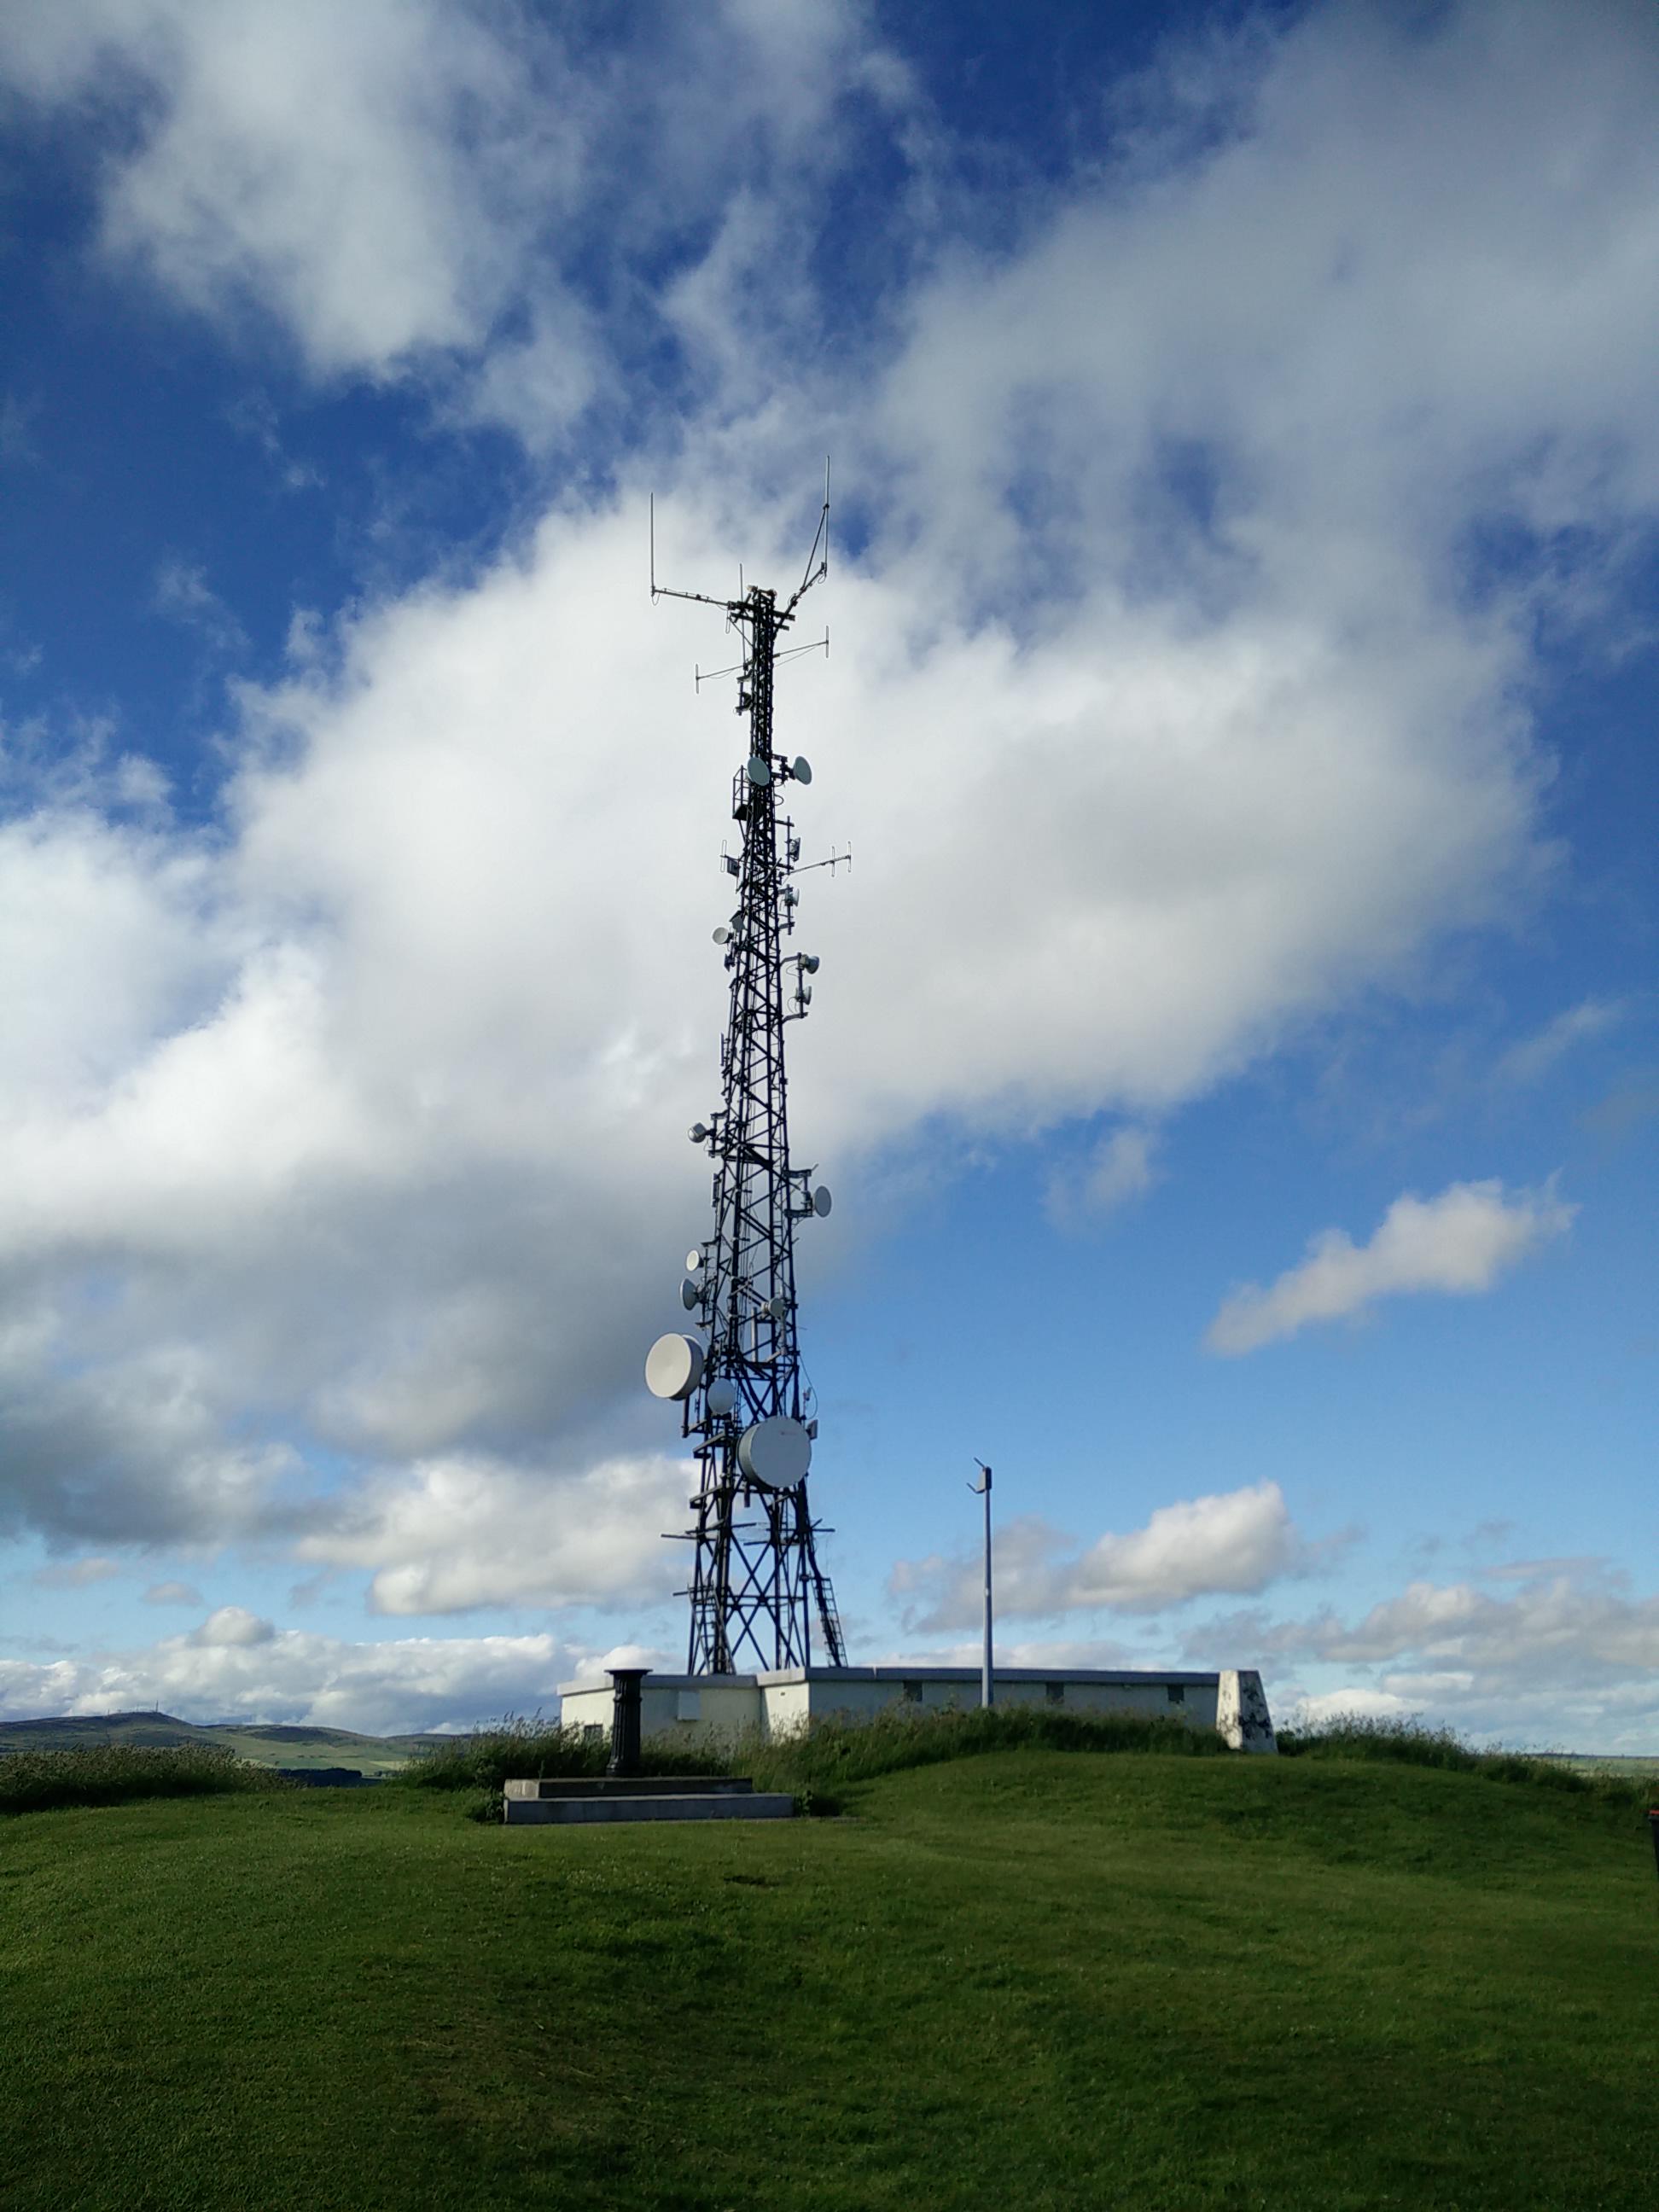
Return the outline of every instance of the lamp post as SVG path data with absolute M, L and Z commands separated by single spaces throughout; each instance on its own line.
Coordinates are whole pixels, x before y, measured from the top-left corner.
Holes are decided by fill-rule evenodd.
M 991 1467 L 975 1458 L 975 1464 L 981 1468 L 982 1480 L 968 1486 L 974 1493 L 982 1498 L 984 1515 L 983 1560 L 983 1641 L 981 1680 L 981 1706 L 988 1710 L 994 1702 L 993 1658 L 993 1595 L 991 1497 L 993 1478 Z

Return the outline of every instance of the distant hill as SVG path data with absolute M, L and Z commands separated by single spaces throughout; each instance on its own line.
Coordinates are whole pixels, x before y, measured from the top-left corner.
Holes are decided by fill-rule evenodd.
M 452 1740 L 445 1736 L 417 1735 L 378 1737 L 328 1728 L 232 1722 L 199 1725 L 155 1711 L 71 1717 L 0 1723 L 0 1758 L 12 1752 L 70 1748 L 106 1743 L 145 1747 L 173 1747 L 192 1744 L 228 1749 L 253 1764 L 289 1769 L 355 1767 L 366 1774 L 386 1772 L 404 1765 L 410 1757 Z

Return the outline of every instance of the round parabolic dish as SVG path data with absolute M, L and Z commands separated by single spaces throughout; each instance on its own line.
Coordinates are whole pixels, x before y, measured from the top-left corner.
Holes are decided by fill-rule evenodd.
M 772 773 L 769 763 L 763 756 L 751 754 L 747 760 L 747 776 L 751 784 L 762 788 L 772 782 Z
M 698 1340 L 677 1333 L 660 1336 L 648 1352 L 645 1370 L 647 1386 L 653 1395 L 665 1400 L 684 1400 L 694 1391 L 701 1379 L 703 1364 L 703 1350 Z
M 779 1492 L 793 1488 L 804 1480 L 810 1468 L 812 1445 L 803 1424 L 788 1416 L 770 1416 L 747 1429 L 739 1441 L 738 1457 L 744 1473 L 762 1486 Z
M 722 1376 L 715 1379 L 710 1383 L 708 1395 L 708 1402 L 710 1412 L 715 1415 L 722 1417 L 732 1412 L 737 1401 L 737 1388 L 730 1378 Z
M 795 778 L 804 785 L 810 785 L 812 780 L 812 773 L 810 763 L 804 757 L 797 757 L 793 764 L 793 773 Z
M 827 1217 L 832 1210 L 832 1195 L 828 1187 L 820 1185 L 812 1192 L 813 1211 L 816 1215 Z
M 682 1304 L 687 1311 L 696 1311 L 702 1302 L 702 1290 L 700 1285 L 688 1277 L 683 1281 L 681 1290 Z

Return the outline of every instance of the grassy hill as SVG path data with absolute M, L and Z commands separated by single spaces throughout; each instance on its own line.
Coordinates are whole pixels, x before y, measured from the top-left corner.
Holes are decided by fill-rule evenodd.
M 100 1716 L 58 1717 L 0 1723 L 0 1754 L 111 1745 L 142 1748 L 202 1747 L 227 1750 L 258 1765 L 297 1769 L 347 1766 L 368 1774 L 389 1774 L 404 1765 L 413 1754 L 451 1742 L 444 1736 L 412 1735 L 382 1738 L 325 1728 L 230 1723 L 201 1725 L 159 1712 L 137 1711 Z
M 0 1826 L 0 2203 L 14 2212 L 85 2207 L 561 2207 L 608 2212 L 1217 2212 L 1646 2207 L 1659 2161 L 1659 1888 L 1648 1838 L 1628 1802 L 1462 1771 L 1335 1758 L 1270 1759 L 999 1751 L 850 1785 L 842 1820 L 655 1829 L 503 1829 L 468 1820 L 466 1795 L 412 1789 L 230 1796 L 20 1816 Z

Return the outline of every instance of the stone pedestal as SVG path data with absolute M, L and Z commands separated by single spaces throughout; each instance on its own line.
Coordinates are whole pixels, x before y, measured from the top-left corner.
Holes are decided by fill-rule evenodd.
M 1277 1743 L 1260 1674 L 1255 1670 L 1222 1670 L 1218 1675 L 1216 1729 L 1231 1749 L 1242 1751 L 1277 1753 Z

